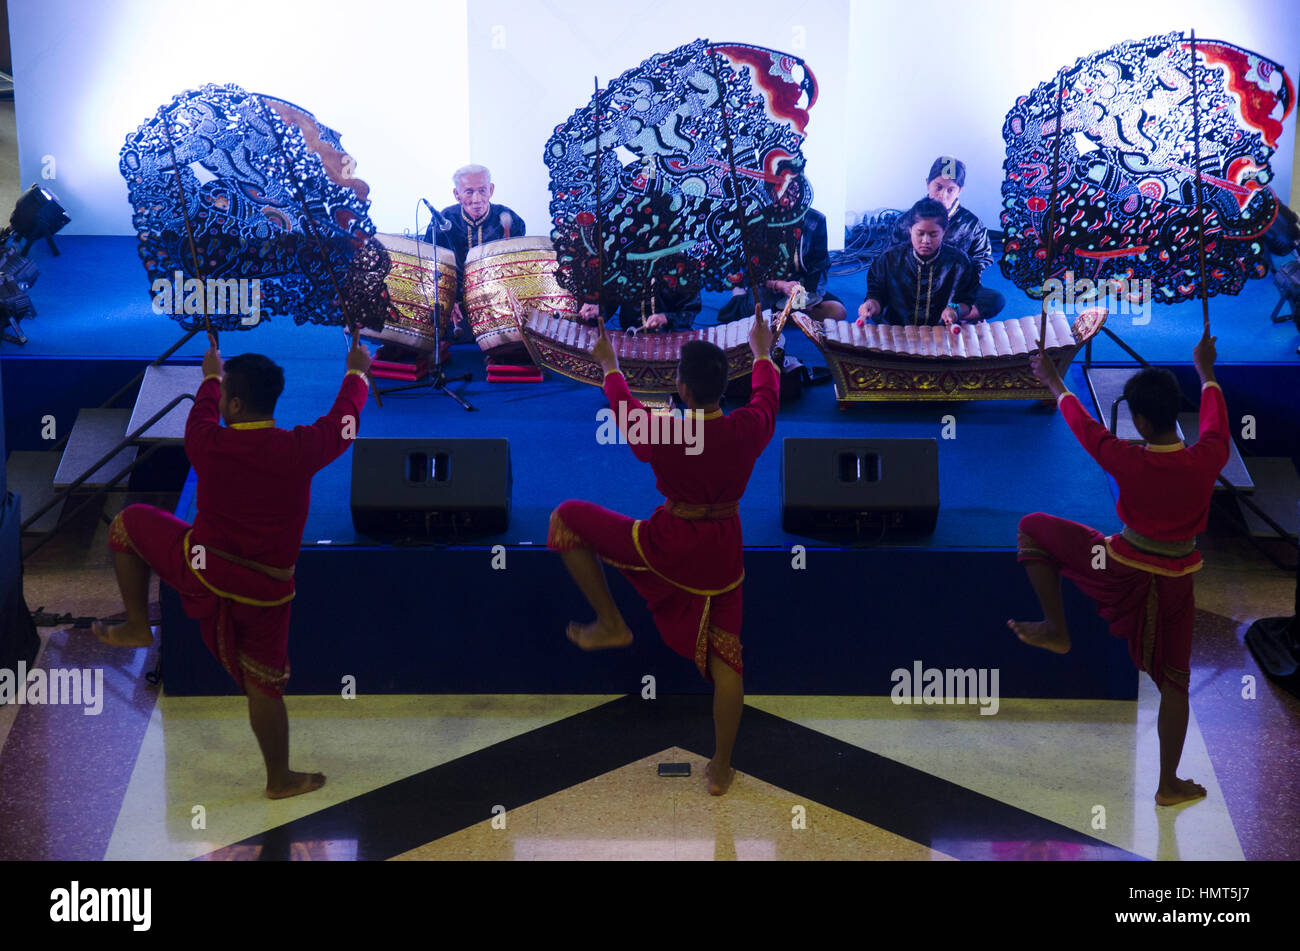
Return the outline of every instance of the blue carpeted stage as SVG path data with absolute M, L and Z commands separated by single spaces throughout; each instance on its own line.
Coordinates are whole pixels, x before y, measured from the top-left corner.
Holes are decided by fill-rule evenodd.
M 1033 596 L 1014 555 L 1016 521 L 1027 512 L 1046 510 L 1111 531 L 1118 529 L 1111 484 L 1083 452 L 1055 413 L 1033 403 L 871 404 L 838 411 L 829 384 L 782 409 L 775 439 L 757 466 L 740 510 L 746 537 L 745 650 L 747 689 L 758 694 L 886 694 L 897 667 L 996 668 L 1001 696 L 1134 698 L 1137 680 L 1123 644 L 1108 637 L 1087 603 L 1070 590 L 1068 602 L 1077 648 L 1064 659 L 1025 648 L 1003 627 L 1006 617 L 1035 615 Z M 562 499 L 579 496 L 634 515 L 647 515 L 659 501 L 651 472 L 622 447 L 598 445 L 595 436 L 602 398 L 596 389 L 551 376 L 542 384 L 495 385 L 484 382 L 480 350 L 472 344 L 454 347 L 450 374 L 473 372 L 473 382 L 456 386 L 479 410 L 469 414 L 446 397 L 418 391 L 368 403 L 361 436 L 506 437 L 510 443 L 515 485 L 509 531 L 467 546 L 393 548 L 356 535 L 349 516 L 350 453 L 318 475 L 298 569 L 292 648 L 294 693 L 335 693 L 351 675 L 359 692 L 631 692 L 648 673 L 666 693 L 707 689 L 691 665 L 664 648 L 628 584 L 612 581 L 638 639 L 629 651 L 585 655 L 563 640 L 564 623 L 586 611 L 557 558 L 544 550 L 548 514 Z M 59 237 L 62 257 L 32 251 L 42 273 L 31 294 L 40 316 L 26 324 L 27 346 L 2 345 L 6 440 L 9 450 L 41 448 L 41 419 L 53 414 L 64 432 L 80 407 L 95 406 L 181 335 L 170 318 L 153 315 L 133 237 Z M 777 487 L 782 438 L 854 435 L 939 438 L 945 415 L 956 419 L 955 438 L 939 440 L 941 507 L 936 532 L 927 538 L 893 538 L 856 548 L 832 547 L 782 531 Z M 1294 325 L 1268 323 L 1275 295 L 1268 281 L 1255 281 L 1240 297 L 1211 300 L 1224 388 L 1234 416 L 1255 415 L 1257 438 L 1246 454 L 1296 456 L 1298 337 Z M 269 354 L 286 368 L 287 386 L 276 417 L 282 427 L 310 421 L 329 406 L 343 371 L 344 338 L 340 331 L 276 321 L 222 340 L 226 357 L 251 349 Z M 163 590 L 165 687 L 173 694 L 226 694 L 231 688 L 168 590 Z M 1200 330 L 1199 304 L 1156 309 L 1145 326 L 1117 316 L 1112 328 L 1151 362 L 1185 366 Z M 786 331 L 787 351 L 812 366 L 824 362 L 796 327 Z M 996 275 L 985 282 L 1008 295 L 1010 312 L 1034 313 L 1038 306 Z M 830 283 L 852 310 L 863 295 L 863 274 Z M 1109 339 L 1093 347 L 1096 362 L 1130 362 Z M 196 363 L 204 345 L 199 336 L 177 356 Z M 192 518 L 192 476 L 177 511 Z M 1087 388 L 1076 363 L 1067 382 L 1082 395 Z M 806 567 L 795 568 L 792 548 L 806 545 Z M 702 321 L 711 321 L 720 299 L 707 299 Z M 505 548 L 505 568 L 493 567 L 495 545 Z

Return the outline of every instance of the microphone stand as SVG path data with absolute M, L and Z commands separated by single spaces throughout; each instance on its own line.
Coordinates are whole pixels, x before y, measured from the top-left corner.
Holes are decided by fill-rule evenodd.
M 472 380 L 472 372 L 449 379 L 443 368 L 441 358 L 441 327 L 440 292 L 441 278 L 437 253 L 437 235 L 450 231 L 450 223 L 425 199 L 421 199 L 431 212 L 435 239 L 433 243 L 434 251 L 433 262 L 434 286 L 433 309 L 433 333 L 434 353 L 433 366 L 427 379 L 377 391 L 384 395 L 415 389 L 426 388 L 451 398 L 460 404 L 466 411 L 473 412 L 478 410 L 462 396 L 448 388 L 448 382 L 468 382 Z M 421 240 L 417 234 L 416 241 Z

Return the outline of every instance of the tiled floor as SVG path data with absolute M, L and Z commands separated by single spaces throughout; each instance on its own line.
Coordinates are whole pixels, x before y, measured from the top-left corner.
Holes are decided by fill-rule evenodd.
M 0 100 L 0 209 L 4 212 L 6 222 L 21 192 L 21 184 L 17 154 L 15 103 L 11 100 Z
M 1210 540 L 1197 590 L 1199 610 L 1192 685 L 1192 717 L 1181 771 L 1209 788 L 1209 800 L 1171 810 L 1154 807 L 1157 695 L 1145 680 L 1138 702 L 1004 700 L 996 717 L 965 706 L 896 706 L 887 698 L 749 697 L 735 762 L 740 773 L 728 797 L 708 798 L 701 777 L 712 738 L 707 698 L 576 696 L 465 696 L 289 697 L 294 763 L 330 776 L 321 792 L 277 803 L 263 798 L 260 762 L 241 698 L 160 698 L 146 680 L 154 651 L 110 651 L 83 631 L 45 629 L 41 666 L 103 668 L 102 715 L 86 717 L 79 706 L 0 707 L 0 858 L 236 859 L 874 859 L 1300 859 L 1300 805 L 1292 790 L 1300 765 L 1300 703 L 1266 681 L 1240 641 L 1249 619 L 1291 613 L 1294 581 L 1241 543 Z M 28 605 L 81 616 L 120 611 L 99 523 L 87 521 L 34 556 L 27 565 Z M 689 762 L 690 778 L 660 778 L 655 767 L 662 762 Z M 1243 677 L 1255 677 L 1255 699 L 1243 698 Z
M 618 860 L 800 859 L 949 860 L 943 853 L 799 797 L 753 777 L 741 776 L 723 802 L 703 795 L 703 771 L 708 758 L 673 747 L 514 810 L 506 819 L 492 818 L 394 857 L 399 860 L 457 860 L 480 859 L 523 860 L 581 859 Z M 672 780 L 658 776 L 659 762 L 690 762 L 692 777 Z M 797 822 L 793 809 L 803 805 L 802 822 Z

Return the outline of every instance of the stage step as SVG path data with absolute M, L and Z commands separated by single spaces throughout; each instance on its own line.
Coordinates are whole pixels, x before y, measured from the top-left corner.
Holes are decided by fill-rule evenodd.
M 1297 538 L 1297 507 L 1300 502 L 1300 478 L 1290 457 L 1252 457 L 1247 465 L 1256 487 L 1251 500 L 1287 531 L 1291 538 Z M 1245 506 L 1239 506 L 1243 516 L 1254 537 L 1277 537 L 1276 533 L 1254 512 Z
M 1244 493 L 1254 493 L 1256 488 L 1250 472 L 1238 450 L 1235 441 L 1230 439 L 1229 458 L 1220 474 Z M 1187 412 L 1179 415 L 1178 426 L 1184 443 L 1189 446 L 1193 445 L 1199 437 L 1199 412 Z M 1230 491 L 1220 483 L 1216 483 L 1216 491 L 1225 492 Z
M 203 379 L 202 366 L 158 365 L 147 367 L 126 432 L 134 432 L 173 399 L 182 394 L 195 394 Z M 136 439 L 140 442 L 183 443 L 185 426 L 193 401 L 183 401 Z
M 1103 368 L 1093 367 L 1085 373 L 1100 413 L 1103 424 L 1110 428 L 1110 414 L 1112 405 L 1122 397 L 1124 385 L 1134 372 L 1134 368 Z M 1230 457 L 1222 472 L 1224 477 L 1243 492 L 1252 493 L 1256 487 L 1234 441 L 1230 444 Z M 1127 401 L 1119 404 L 1116 419 L 1116 433 L 1120 438 L 1138 441 L 1142 439 L 1133 424 Z M 1178 428 L 1183 441 L 1190 447 L 1199 436 L 1199 412 L 1192 411 L 1180 414 L 1178 418 Z M 1218 483 L 1216 491 L 1225 492 L 1230 491 Z
M 1110 428 L 1110 416 L 1112 405 L 1122 397 L 1125 383 L 1135 373 L 1135 368 L 1106 368 L 1094 367 L 1084 372 L 1090 387 L 1103 424 Z M 1119 404 L 1115 432 L 1120 438 L 1136 441 L 1142 439 L 1133 424 L 1128 405 L 1126 402 Z
M 6 464 L 6 472 L 9 489 L 20 495 L 19 523 L 46 505 L 56 494 L 54 479 L 60 460 L 60 453 L 52 451 L 15 451 L 9 455 Z M 61 503 L 43 515 L 35 524 L 27 529 L 27 534 L 40 534 L 51 529 L 56 525 L 65 504 Z
M 79 411 L 73 430 L 54 478 L 54 488 L 61 490 L 67 488 L 126 436 L 131 411 L 123 409 L 96 409 L 87 408 Z M 135 460 L 137 449 L 133 446 L 128 446 L 93 473 L 79 488 L 85 490 L 101 488 Z

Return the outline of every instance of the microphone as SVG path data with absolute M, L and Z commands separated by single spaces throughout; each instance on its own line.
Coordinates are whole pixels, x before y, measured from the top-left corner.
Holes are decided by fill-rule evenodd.
M 451 229 L 451 223 L 425 198 L 420 199 L 432 215 L 433 222 L 438 232 L 445 233 Z

